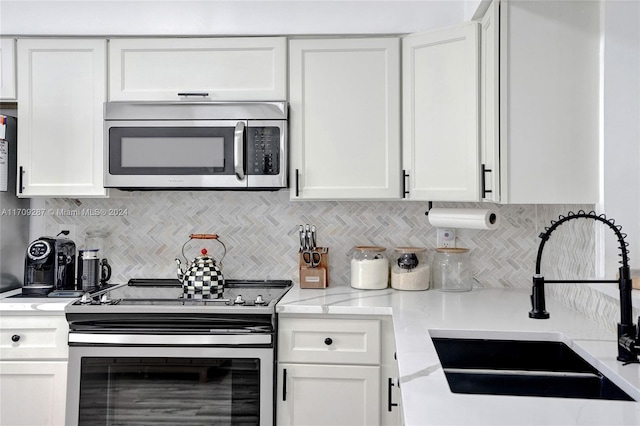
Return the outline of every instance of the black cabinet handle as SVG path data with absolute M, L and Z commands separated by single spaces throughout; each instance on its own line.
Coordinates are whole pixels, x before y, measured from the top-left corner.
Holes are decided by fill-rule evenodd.
M 295 196 L 298 197 L 299 195 L 299 169 L 296 169 L 295 172 Z
M 12 335 L 11 340 L 14 342 L 18 342 L 20 340 L 21 336 L 19 335 Z
M 23 175 L 24 173 L 23 166 L 20 166 L 19 169 L 19 174 L 18 178 L 19 178 L 18 191 L 21 195 L 23 191 Z
M 409 192 L 407 189 L 406 181 L 409 176 L 409 175 L 403 168 L 402 173 L 402 198 L 404 199 Z
M 392 378 L 388 378 L 388 411 L 391 412 L 393 408 L 398 406 L 398 404 L 392 402 L 392 389 L 394 385 L 393 383 L 393 379 Z
M 209 93 L 205 92 L 180 92 L 179 91 L 178 96 L 188 97 L 191 96 L 208 97 L 209 95 Z
M 487 194 L 494 192 L 491 190 L 487 190 L 486 187 L 486 173 L 491 173 L 493 169 L 487 169 L 484 163 L 481 166 L 481 176 L 482 194 L 482 198 L 485 198 Z
M 287 387 L 287 369 L 283 369 L 283 401 L 286 401 Z
M 324 340 L 325 345 L 329 346 L 330 345 L 333 343 L 333 340 L 329 337 Z

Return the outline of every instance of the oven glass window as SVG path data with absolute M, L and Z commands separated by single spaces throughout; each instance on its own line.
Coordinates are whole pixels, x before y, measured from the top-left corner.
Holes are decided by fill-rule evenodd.
M 260 359 L 189 358 L 83 357 L 81 363 L 79 425 L 146 425 L 161 424 L 184 425 L 259 425 L 260 399 Z
M 109 129 L 108 154 L 109 173 L 113 175 L 234 175 L 234 127 L 113 127 Z
M 126 168 L 133 167 L 209 167 L 220 168 L 224 167 L 224 137 L 192 137 L 188 138 L 168 137 L 123 137 L 121 141 L 122 145 L 121 158 L 121 165 Z

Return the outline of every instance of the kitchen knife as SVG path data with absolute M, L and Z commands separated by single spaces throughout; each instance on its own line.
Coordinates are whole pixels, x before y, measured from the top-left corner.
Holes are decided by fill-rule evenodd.
M 305 249 L 308 250 L 311 248 L 311 235 L 310 226 L 311 225 L 307 224 L 305 226 Z
M 316 229 L 315 225 L 311 225 L 311 243 L 310 241 L 311 246 L 310 248 L 311 250 L 315 250 L 317 248 L 316 235 Z
M 304 251 L 306 249 L 305 244 L 305 240 L 304 229 L 303 225 L 299 225 L 299 233 L 300 247 L 300 251 Z

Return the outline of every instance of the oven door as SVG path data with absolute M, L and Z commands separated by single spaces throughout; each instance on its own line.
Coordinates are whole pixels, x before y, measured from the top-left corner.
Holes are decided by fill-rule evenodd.
M 70 345 L 66 418 L 66 425 L 122 425 L 145 424 L 202 425 L 273 425 L 273 414 L 274 362 L 273 348 L 258 344 L 254 347 L 230 345 L 216 347 L 206 346 L 179 345 L 181 336 L 120 335 L 125 345 L 85 345 L 74 343 Z M 135 346 L 132 342 L 139 337 L 143 338 L 145 346 Z M 189 342 L 198 341 L 200 336 L 182 336 Z M 118 335 L 110 335 L 109 341 L 119 341 Z M 166 341 L 160 346 L 153 345 L 159 341 Z
M 245 154 L 247 121 L 227 120 L 139 120 L 137 121 L 105 121 L 105 187 L 126 188 L 242 188 L 247 186 Z

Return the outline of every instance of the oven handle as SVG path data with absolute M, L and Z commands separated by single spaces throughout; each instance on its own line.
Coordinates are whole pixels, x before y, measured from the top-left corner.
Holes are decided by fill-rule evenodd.
M 236 176 L 239 180 L 243 180 L 245 176 L 244 165 L 244 151 L 245 129 L 245 123 L 241 121 L 236 124 L 234 135 L 234 171 Z
M 169 345 L 192 346 L 225 345 L 271 345 L 273 342 L 271 333 L 242 335 L 240 334 L 201 334 L 187 335 L 165 334 L 123 334 L 71 332 L 69 335 L 69 344 L 81 345 L 84 344 L 95 344 L 125 346 L 144 345 Z

